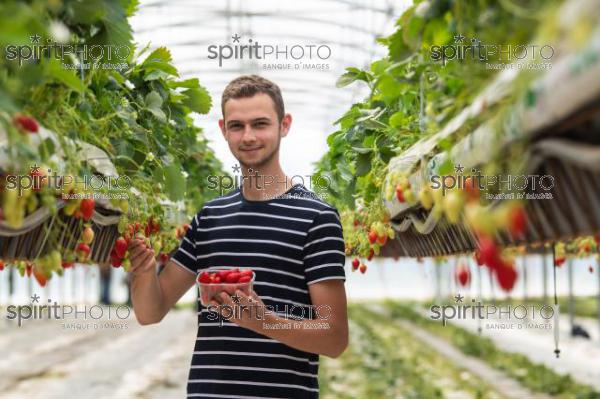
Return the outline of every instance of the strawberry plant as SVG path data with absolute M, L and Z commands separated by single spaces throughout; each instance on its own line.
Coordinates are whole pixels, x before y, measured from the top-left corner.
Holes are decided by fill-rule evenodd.
M 409 170 L 403 171 L 396 165 L 390 168 L 390 160 L 421 140 L 425 140 L 438 132 L 473 100 L 496 75 L 496 70 L 485 68 L 480 60 L 469 58 L 443 63 L 433 60 L 433 49 L 453 45 L 475 38 L 483 43 L 527 43 L 533 38 L 537 26 L 523 13 L 518 13 L 505 2 L 482 1 L 474 3 L 427 0 L 417 1 L 398 18 L 395 32 L 376 41 L 387 49 L 387 56 L 372 62 L 364 69 L 349 67 L 337 82 L 339 87 L 355 84 L 365 85 L 368 90 L 367 97 L 351 106 L 335 123 L 336 129 L 327 139 L 329 149 L 317 164 L 317 177 L 330 183 L 321 193 L 341 211 L 347 248 L 346 255 L 367 258 L 372 249 L 376 255 L 387 240 L 377 241 L 370 228 L 373 223 L 380 222 L 391 229 L 382 201 L 395 202 L 403 209 L 412 206 L 419 206 L 428 211 L 437 219 L 444 218 L 452 224 L 469 223 L 479 233 L 493 235 L 499 228 L 506 228 L 516 239 L 524 235 L 527 221 L 521 208 L 513 203 L 491 214 L 481 205 L 479 189 L 473 179 L 465 180 L 464 189 L 449 191 L 444 197 L 439 190 L 432 190 L 425 180 L 416 188 L 409 180 Z M 469 117 L 454 135 L 437 142 L 435 150 L 447 153 L 457 141 L 483 122 L 506 112 L 506 104 L 483 105 L 479 115 Z M 547 2 L 538 0 L 528 3 L 528 12 L 537 15 L 551 11 L 559 1 Z M 440 175 L 450 171 L 452 163 L 445 162 L 440 165 Z M 525 73 L 515 86 L 519 85 L 532 75 Z M 499 160 L 490 167 L 496 167 L 508 160 Z M 356 226 L 351 223 L 356 220 L 362 224 Z M 513 155 L 518 159 L 518 152 L 515 148 Z M 492 23 L 495 29 L 485 29 Z
M 41 206 L 46 206 L 54 217 L 59 212 L 79 220 L 84 231 L 82 237 L 72 237 L 72 242 L 80 241 L 75 248 L 60 248 L 57 237 L 64 229 L 69 237 L 72 231 L 58 218 L 47 238 L 49 250 L 56 249 L 68 260 L 49 270 L 62 272 L 63 267 L 71 267 L 75 258 L 88 261 L 94 236 L 83 224 L 91 221 L 97 206 L 93 197 L 61 199 L 61 194 L 130 194 L 128 199 L 110 199 L 111 204 L 123 212 L 120 226 L 147 219 L 146 236 L 153 236 L 153 246 L 169 252 L 175 248 L 184 229 L 171 235 L 171 226 L 166 222 L 164 201 L 183 201 L 185 215 L 193 215 L 204 202 L 218 195 L 202 184 L 186 185 L 186 181 L 205 181 L 209 175 L 223 174 L 221 163 L 216 159 L 199 127 L 194 126 L 192 113 L 207 114 L 213 101 L 198 79 L 181 80 L 167 48 L 158 48 L 152 51 L 147 47 L 136 50 L 128 19 L 136 10 L 137 0 L 94 0 L 92 8 L 77 0 L 66 0 L 59 2 L 9 0 L 0 4 L 0 47 L 34 44 L 30 38 L 38 36 L 79 45 L 109 45 L 129 50 L 122 68 L 92 68 L 81 71 L 66 70 L 52 57 L 43 57 L 35 62 L 0 58 L 0 132 L 6 133 L 9 150 L 6 170 L 0 170 L 0 202 L 4 221 L 13 228 L 21 227 L 25 218 Z M 81 180 L 99 173 L 92 164 L 81 158 L 82 148 L 79 143 L 88 143 L 106 152 L 118 175 L 127 177 L 127 187 L 117 189 L 104 187 L 92 190 L 61 178 L 62 187 L 49 187 L 45 171 L 50 168 L 58 174 Z M 36 184 L 19 195 L 13 190 L 4 190 L 4 179 L 9 175 L 30 175 Z M 38 138 L 42 128 L 54 132 L 56 140 Z M 57 28 L 68 33 L 67 37 L 56 38 Z M 71 60 L 85 63 L 81 54 L 74 54 Z M 126 254 L 120 254 L 121 264 L 127 265 Z M 111 264 L 118 264 L 117 257 L 111 256 Z M 36 170 L 29 170 L 35 164 L 42 167 Z M 130 189 L 136 189 L 136 195 L 131 195 Z

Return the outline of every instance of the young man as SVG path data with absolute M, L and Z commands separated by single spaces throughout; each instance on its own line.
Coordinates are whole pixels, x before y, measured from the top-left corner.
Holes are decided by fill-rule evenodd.
M 187 234 L 161 274 L 156 274 L 155 254 L 136 241 L 131 244 L 132 301 L 137 320 L 144 325 L 159 322 L 184 293 L 194 284 L 198 273 L 236 267 L 252 269 L 255 273 L 254 291 L 249 296 L 239 291 L 233 296 L 223 293 L 206 308 L 199 303 L 199 326 L 187 387 L 188 397 L 215 398 L 318 398 L 318 374 L 319 354 L 337 358 L 348 345 L 348 326 L 346 305 L 343 234 L 337 210 L 318 198 L 302 184 L 294 185 L 282 170 L 279 161 L 279 140 L 287 135 L 293 119 L 285 112 L 280 90 L 276 84 L 256 75 L 237 77 L 227 85 L 222 96 L 222 118 L 218 123 L 245 177 L 240 187 L 204 205 L 191 221 Z M 246 309 L 228 318 L 226 309 Z

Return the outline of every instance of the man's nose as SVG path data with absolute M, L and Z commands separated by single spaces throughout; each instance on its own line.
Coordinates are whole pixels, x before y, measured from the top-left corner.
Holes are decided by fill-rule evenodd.
M 256 138 L 251 124 L 247 124 L 244 126 L 244 130 L 242 138 L 243 141 L 254 141 L 255 139 Z

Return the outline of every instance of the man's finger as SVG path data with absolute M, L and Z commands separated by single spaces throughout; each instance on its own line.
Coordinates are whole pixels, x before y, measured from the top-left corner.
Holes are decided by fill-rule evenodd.
M 137 261 L 137 258 L 141 257 L 143 255 L 147 252 L 145 248 L 141 247 L 138 247 L 137 249 L 132 252 L 130 252 L 130 261 Z
M 147 251 L 141 256 L 140 261 L 143 265 L 148 265 L 146 264 L 152 263 L 152 261 L 154 257 L 153 251 Z
M 227 292 L 223 291 L 217 296 L 220 297 L 221 301 L 222 304 L 226 304 L 232 306 L 234 306 L 235 305 L 232 300 L 230 296 Z

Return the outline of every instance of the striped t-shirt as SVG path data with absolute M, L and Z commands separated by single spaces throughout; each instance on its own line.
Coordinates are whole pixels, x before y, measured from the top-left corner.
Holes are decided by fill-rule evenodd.
M 296 184 L 281 196 L 265 201 L 253 201 L 245 199 L 240 188 L 207 203 L 193 219 L 187 232 L 172 260 L 195 275 L 204 270 L 210 271 L 238 267 L 252 269 L 256 274 L 253 289 L 268 307 L 280 316 L 290 315 L 311 318 L 309 308 L 311 301 L 307 285 L 330 279 L 345 279 L 345 260 L 343 234 L 338 211 L 323 201 L 301 184 Z M 198 302 L 198 332 L 187 385 L 188 397 L 203 398 L 318 398 L 319 391 L 318 378 L 319 355 L 299 350 L 220 318 L 216 312 L 210 312 Z

